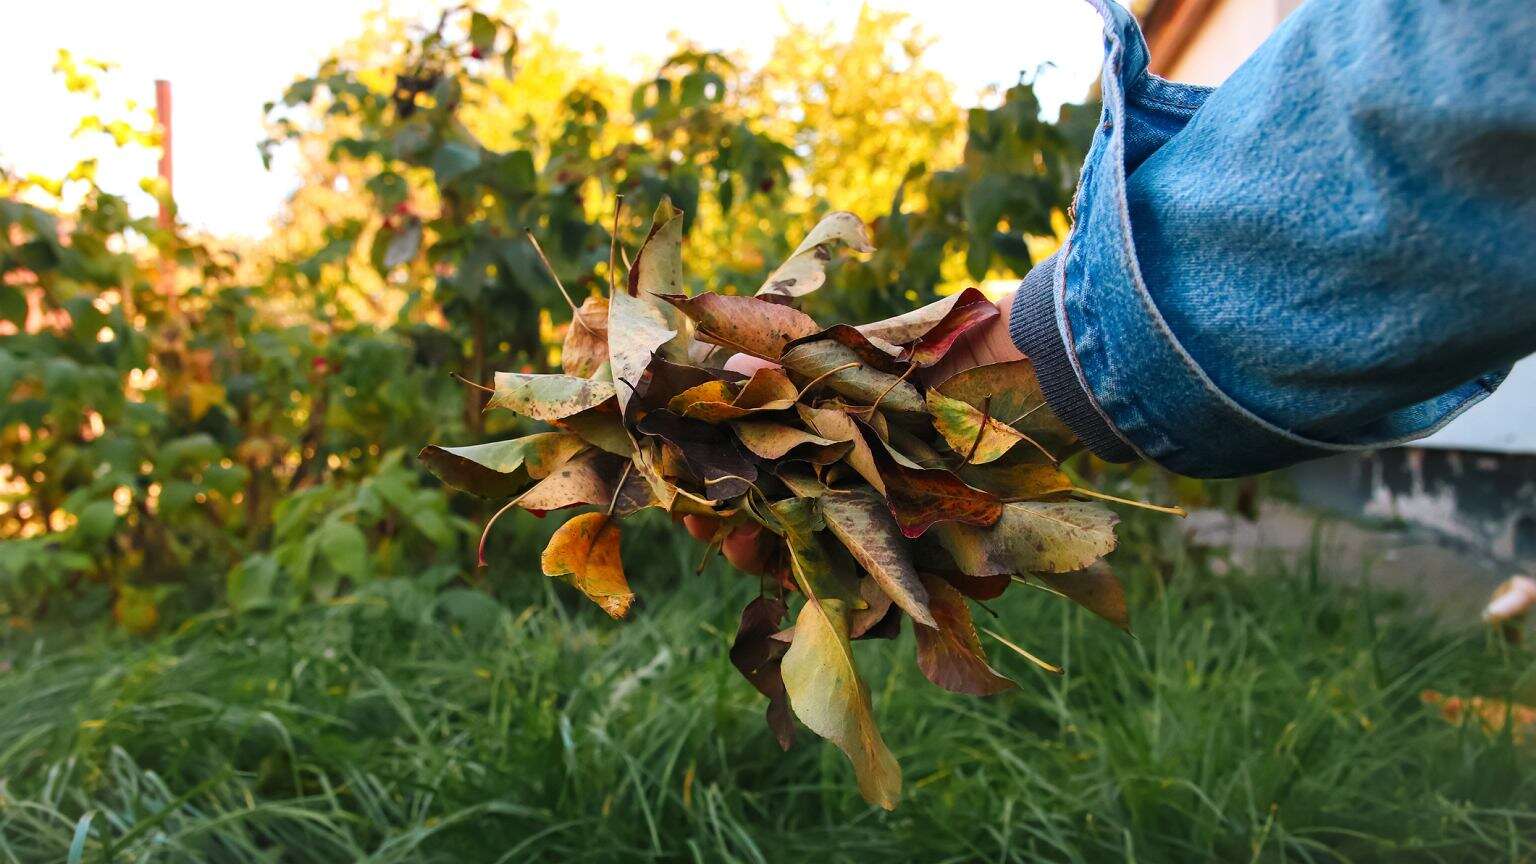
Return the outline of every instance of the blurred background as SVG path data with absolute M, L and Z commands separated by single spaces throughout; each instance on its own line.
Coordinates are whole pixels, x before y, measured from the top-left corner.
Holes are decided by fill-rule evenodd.
M 871 224 L 877 253 L 840 261 L 808 309 L 821 321 L 873 321 L 974 284 L 996 297 L 1060 244 L 1079 165 L 1098 119 L 1099 16 L 1079 0 L 713 3 L 276 1 L 262 4 L 56 2 L 9 9 L 0 70 L 12 84 L 10 121 L 0 128 L 0 840 L 0 861 L 868 860 L 1536 860 L 1536 782 L 1530 778 L 1532 668 L 1516 622 L 1487 630 L 1477 614 L 1497 583 L 1536 560 L 1536 400 L 1528 363 L 1492 398 L 1419 447 L 1330 460 L 1242 482 L 1203 483 L 1078 456 L 1069 469 L 1107 491 L 1189 507 L 1187 522 L 1128 512 L 1113 563 L 1132 594 L 1136 639 L 1040 596 L 988 609 L 1015 640 L 1067 669 L 1060 678 L 1014 662 L 1021 691 L 978 701 L 932 689 L 910 666 L 910 636 L 858 647 L 887 737 L 908 771 L 907 802 L 893 814 L 869 812 L 837 751 L 810 741 L 783 755 L 761 725 L 761 703 L 724 659 L 739 610 L 758 589 L 656 520 L 625 555 L 645 609 L 620 626 L 540 576 L 534 558 L 556 522 L 519 514 L 501 522 L 482 570 L 472 555 L 486 503 L 445 492 L 414 460 L 426 442 L 466 443 L 523 431 L 450 376 L 555 368 L 570 309 L 523 234 L 532 231 L 577 300 L 608 282 L 610 240 L 634 251 L 663 195 L 688 213 L 685 258 L 692 290 L 751 290 L 828 209 L 851 209 Z M 1163 0 L 1136 3 L 1160 75 L 1218 85 L 1298 3 L 1293 0 Z

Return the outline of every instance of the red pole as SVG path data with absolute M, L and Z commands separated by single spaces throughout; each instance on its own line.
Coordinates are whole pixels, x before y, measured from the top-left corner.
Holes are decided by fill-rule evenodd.
M 173 158 L 171 84 L 166 80 L 155 80 L 156 115 L 162 136 L 161 154 L 158 165 L 158 174 L 164 185 L 163 196 L 159 199 L 158 224 L 163 231 L 174 228 L 174 218 L 172 210 Z M 163 257 L 160 266 L 159 289 L 166 299 L 167 310 L 174 316 L 180 311 L 176 290 L 175 267 L 171 257 Z
M 162 228 L 170 228 L 172 224 L 172 215 L 168 203 L 171 197 L 173 177 L 172 120 L 172 103 L 170 82 L 166 80 L 155 80 L 156 114 L 162 135 L 162 150 L 158 165 L 158 175 L 163 180 L 165 188 L 165 196 L 161 201 L 159 211 L 159 223 Z

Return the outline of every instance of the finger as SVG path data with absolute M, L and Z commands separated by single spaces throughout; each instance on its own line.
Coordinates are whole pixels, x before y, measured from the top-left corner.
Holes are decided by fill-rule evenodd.
M 724 369 L 744 375 L 750 376 L 760 369 L 778 367 L 779 364 L 750 355 L 739 353 L 729 358 L 724 365 Z
M 697 540 L 705 542 L 710 542 L 718 531 L 721 523 L 719 519 L 713 517 L 696 515 L 688 515 L 683 518 L 683 524 L 691 536 Z

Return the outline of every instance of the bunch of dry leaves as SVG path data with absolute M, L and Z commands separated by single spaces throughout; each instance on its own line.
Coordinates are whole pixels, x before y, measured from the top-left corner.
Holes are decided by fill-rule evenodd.
M 745 608 L 730 659 L 768 700 L 767 722 L 784 748 L 793 743 L 795 719 L 848 754 L 865 799 L 890 809 L 900 796 L 900 770 L 876 727 L 867 686 L 859 678 L 849 640 L 896 636 L 903 616 L 913 620 L 919 668 L 933 683 L 955 692 L 986 696 L 1017 686 L 989 664 L 966 601 L 995 599 L 1013 583 L 1032 584 L 1076 602 L 1121 628 L 1129 628 L 1122 588 L 1100 559 L 1114 547 L 1116 517 L 1057 467 L 1075 447 L 1072 435 L 1046 407 L 1027 360 L 970 368 L 929 387 L 922 370 L 935 366 L 963 334 L 1000 314 L 994 304 L 973 288 L 896 318 L 862 326 L 821 326 L 795 306 L 796 299 L 820 287 L 835 245 L 872 252 L 864 223 L 846 211 L 827 215 L 754 296 L 683 293 L 682 213 L 664 201 L 622 287 L 581 303 L 564 339 L 563 374 L 497 373 L 489 406 L 544 422 L 551 430 L 512 440 L 461 447 L 426 447 L 420 457 L 445 484 L 469 492 L 537 512 L 591 506 L 559 527 L 541 558 L 544 573 L 568 581 L 614 618 L 625 618 L 635 598 L 621 564 L 619 518 L 647 508 L 719 518 L 722 532 L 756 522 L 780 538 L 777 564 L 760 597 Z M 743 377 L 722 367 L 737 351 L 780 364 Z M 987 630 L 999 642 L 1053 673 L 1061 671 Z M 783 626 L 794 593 L 801 597 L 792 627 Z

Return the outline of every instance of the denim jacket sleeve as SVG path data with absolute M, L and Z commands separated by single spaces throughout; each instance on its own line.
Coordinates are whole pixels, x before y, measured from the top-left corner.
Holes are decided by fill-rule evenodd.
M 1490 393 L 1513 362 L 1536 349 L 1536 16 L 1528 0 L 1309 0 L 1223 86 L 1214 90 L 1171 83 L 1147 72 L 1148 50 L 1132 15 L 1112 0 L 1090 0 L 1106 20 L 1102 118 L 1079 181 L 1073 228 L 1061 252 L 1034 268 L 1017 293 L 1011 321 L 1013 339 L 1033 361 L 1049 403 L 1092 451 L 1115 462 L 1143 456 L 1192 476 L 1233 476 L 1266 470 L 1337 452 L 1387 446 L 1429 434 Z

